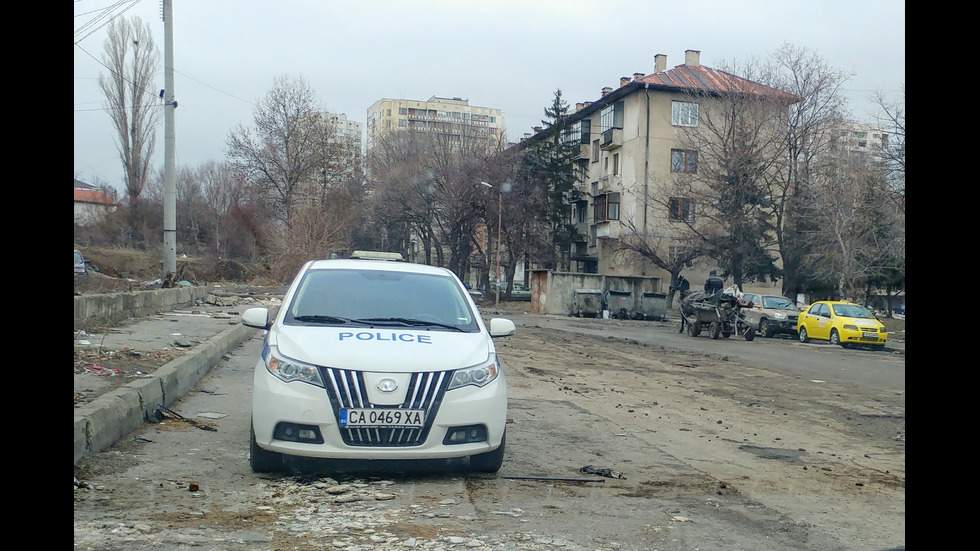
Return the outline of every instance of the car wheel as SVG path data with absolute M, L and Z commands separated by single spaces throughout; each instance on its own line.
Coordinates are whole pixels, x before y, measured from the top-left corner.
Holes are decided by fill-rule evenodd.
M 716 340 L 720 338 L 721 332 L 721 324 L 717 321 L 713 321 L 709 326 L 709 335 L 711 339 Z
M 253 428 L 250 425 L 250 457 L 249 455 L 250 466 L 253 472 L 260 473 L 276 472 L 282 469 L 283 463 L 283 456 L 279 453 L 266 450 L 260 447 L 256 442 Z
M 502 466 L 505 448 L 506 434 L 506 430 L 502 437 L 500 446 L 496 449 L 490 452 L 483 453 L 470 456 L 470 470 L 474 472 L 496 473 Z
M 811 342 L 808 336 L 807 331 L 805 327 L 800 327 L 799 330 L 799 338 L 800 342 L 805 343 Z
M 744 337 L 746 341 L 750 341 L 754 340 L 756 334 L 754 328 L 749 327 L 745 333 Z
M 763 336 L 768 338 L 773 336 L 774 331 L 770 325 L 769 320 L 763 319 L 760 324 L 759 332 Z
M 839 334 L 836 329 L 832 329 L 829 338 L 830 344 L 834 345 L 838 345 L 847 348 L 846 344 L 842 343 L 840 340 Z

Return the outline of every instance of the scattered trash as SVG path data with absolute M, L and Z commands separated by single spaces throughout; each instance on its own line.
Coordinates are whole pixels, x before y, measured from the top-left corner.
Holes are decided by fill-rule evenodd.
M 162 418 L 168 417 L 184 421 L 194 426 L 203 430 L 216 432 L 218 429 L 205 425 L 201 424 L 194 420 L 186 418 L 175 412 L 174 412 L 163 406 L 157 406 L 157 414 Z
M 604 482 L 604 479 L 600 478 L 561 477 L 544 476 L 503 476 L 502 478 L 507 479 L 526 480 L 549 481 L 574 482 Z
M 87 363 L 82 365 L 83 372 L 103 376 L 114 376 L 121 373 L 120 369 L 110 368 L 106 368 L 94 363 Z
M 600 476 L 625 480 L 627 478 L 623 473 L 606 468 L 598 468 L 588 465 L 581 468 L 580 472 L 588 474 L 594 474 Z

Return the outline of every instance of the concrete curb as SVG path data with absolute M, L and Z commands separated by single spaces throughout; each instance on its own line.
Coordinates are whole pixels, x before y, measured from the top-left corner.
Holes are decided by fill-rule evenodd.
M 253 336 L 256 330 L 239 324 L 224 331 L 156 370 L 152 376 L 132 382 L 74 410 L 74 461 L 75 467 L 86 454 L 103 451 L 154 417 L 159 406 L 169 407 L 192 389 L 217 363 L 223 356 Z

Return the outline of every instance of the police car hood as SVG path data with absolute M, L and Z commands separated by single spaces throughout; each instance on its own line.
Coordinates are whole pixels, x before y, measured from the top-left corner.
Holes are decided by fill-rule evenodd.
M 270 343 L 277 346 L 281 354 L 293 359 L 316 365 L 352 370 L 402 372 L 433 371 L 463 368 L 486 361 L 494 346 L 486 332 L 466 333 L 452 331 L 420 330 L 401 328 L 362 328 L 311 326 L 281 326 L 270 335 Z

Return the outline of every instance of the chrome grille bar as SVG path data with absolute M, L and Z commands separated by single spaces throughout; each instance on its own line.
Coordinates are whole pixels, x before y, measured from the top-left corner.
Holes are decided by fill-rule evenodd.
M 425 424 L 421 429 L 359 428 L 340 428 L 341 436 L 347 445 L 357 446 L 398 447 L 421 445 L 424 441 L 431 427 L 448 384 L 450 372 L 425 372 L 412 374 L 405 401 L 396 409 L 421 409 L 425 411 Z M 326 391 L 336 418 L 339 419 L 340 408 L 367 408 L 380 407 L 369 402 L 363 377 L 359 371 L 319 367 L 326 385 Z

